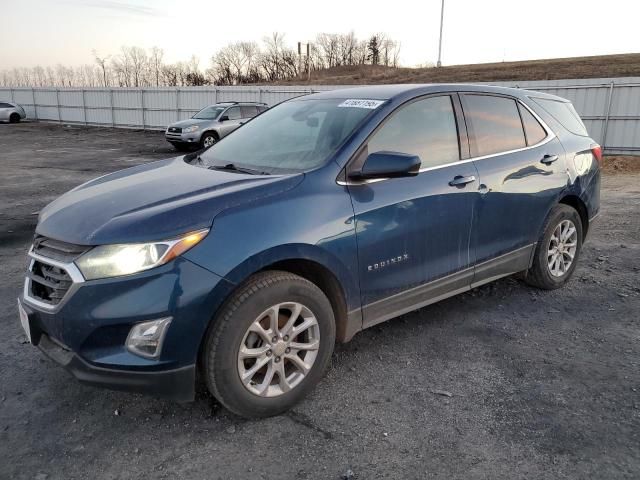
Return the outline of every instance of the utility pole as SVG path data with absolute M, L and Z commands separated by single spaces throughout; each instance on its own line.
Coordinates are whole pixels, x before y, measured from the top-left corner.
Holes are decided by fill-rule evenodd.
M 310 60 L 310 42 L 308 42 L 306 46 L 307 50 L 306 49 L 307 57 L 307 81 L 310 82 L 310 67 L 311 69 Z
M 438 54 L 437 67 L 441 67 L 441 62 L 442 40 L 443 26 L 444 8 L 444 4 L 445 0 L 442 0 L 441 7 L 440 31 L 439 38 L 439 47 Z
M 303 45 L 306 45 L 301 42 L 298 42 L 298 69 L 300 77 L 303 72 L 302 68 L 303 62 L 302 64 Z M 307 41 L 306 46 L 306 57 L 307 81 L 310 81 L 310 46 L 311 42 Z

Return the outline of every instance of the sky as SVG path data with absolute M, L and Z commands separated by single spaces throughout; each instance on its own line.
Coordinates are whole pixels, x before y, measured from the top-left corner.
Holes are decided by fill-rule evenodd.
M 400 63 L 405 67 L 437 61 L 441 0 L 261 0 L 4 0 L 0 0 L 0 15 L 3 19 L 0 31 L 0 70 L 16 67 L 51 66 L 60 63 L 74 66 L 93 62 L 92 49 L 102 55 L 117 54 L 121 46 L 160 47 L 165 51 L 165 62 L 188 60 L 193 54 L 200 58 L 200 68 L 207 68 L 211 55 L 219 48 L 233 41 L 248 40 L 258 41 L 275 30 L 284 33 L 286 42 L 293 48 L 300 41 L 312 40 L 318 32 L 345 33 L 353 30 L 360 39 L 382 31 L 401 43 Z M 640 52 L 640 35 L 637 24 L 640 13 L 640 3 L 636 0 L 511 0 L 445 0 L 442 65 Z

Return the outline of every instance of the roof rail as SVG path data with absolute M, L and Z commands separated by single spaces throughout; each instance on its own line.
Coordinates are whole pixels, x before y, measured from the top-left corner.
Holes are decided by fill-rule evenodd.
M 240 101 L 221 101 L 216 103 L 217 104 L 233 104 L 231 105 L 244 104 L 267 105 L 267 103 L 266 102 L 246 101 L 238 102 Z

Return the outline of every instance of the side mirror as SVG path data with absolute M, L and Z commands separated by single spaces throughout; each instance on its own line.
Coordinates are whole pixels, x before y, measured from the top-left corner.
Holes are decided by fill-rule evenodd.
M 418 175 L 421 164 L 420 158 L 416 155 L 395 152 L 381 151 L 369 154 L 360 171 L 350 173 L 349 177 L 355 179 L 397 178 L 402 177 L 414 176 Z
M 220 117 L 219 121 L 222 122 L 227 121 L 229 120 L 229 116 L 228 115 L 224 115 Z

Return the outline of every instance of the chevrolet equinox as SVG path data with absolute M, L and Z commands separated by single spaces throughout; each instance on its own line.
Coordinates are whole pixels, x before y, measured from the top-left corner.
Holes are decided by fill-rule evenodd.
M 20 319 L 28 339 L 83 383 L 155 395 L 179 401 L 193 400 L 197 371 L 213 395 L 229 410 L 246 417 L 277 415 L 291 407 L 318 383 L 330 361 L 335 341 L 346 342 L 361 330 L 516 272 L 528 283 L 543 290 L 561 287 L 572 277 L 588 230 L 599 211 L 601 149 L 589 136 L 578 114 L 567 100 L 542 93 L 498 87 L 462 85 L 391 85 L 328 91 L 286 101 L 251 120 L 207 150 L 133 167 L 84 183 L 52 202 L 40 212 L 19 307 Z

